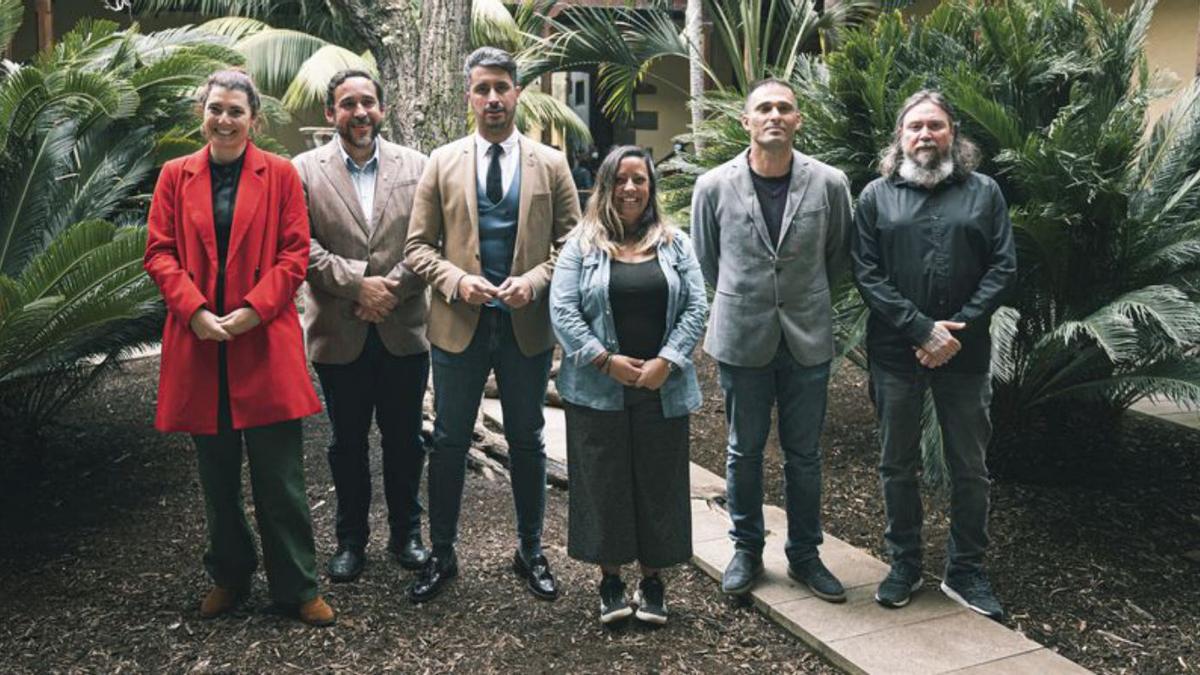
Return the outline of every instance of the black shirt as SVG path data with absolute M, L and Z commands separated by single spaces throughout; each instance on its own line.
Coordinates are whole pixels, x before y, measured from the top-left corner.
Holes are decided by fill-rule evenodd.
M 666 328 L 668 285 L 657 258 L 638 263 L 628 263 L 612 260 L 609 283 L 609 297 L 621 354 L 640 359 L 650 359 L 657 356 L 662 346 Z
M 785 210 L 791 178 L 791 168 L 785 175 L 776 177 L 762 177 L 751 169 L 750 172 L 757 197 L 773 245 L 778 246 L 783 216 Z
M 244 153 L 233 162 L 226 164 L 218 164 L 209 158 L 211 185 L 213 220 L 218 256 L 217 295 L 215 313 L 220 314 L 224 313 L 224 289 L 225 281 L 224 274 L 239 181 L 244 158 Z
M 1016 277 L 1016 254 L 1006 202 L 995 180 L 974 172 L 963 179 L 948 179 L 930 190 L 897 177 L 876 179 L 861 192 L 856 206 L 856 235 L 853 252 L 856 282 L 870 311 L 867 329 L 867 345 L 869 358 L 892 371 L 919 368 L 913 349 L 927 341 L 935 320 L 964 321 L 968 328 L 953 333 L 962 343 L 962 350 L 939 370 L 975 373 L 987 372 L 990 365 L 990 316 L 1001 304 L 1003 293 Z

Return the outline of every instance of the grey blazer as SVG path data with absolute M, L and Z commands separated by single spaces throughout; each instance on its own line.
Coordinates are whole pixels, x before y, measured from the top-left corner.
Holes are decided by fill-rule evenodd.
M 309 266 L 303 292 L 304 310 L 302 316 L 309 360 L 326 364 L 347 364 L 358 357 L 364 347 L 369 324 L 352 313 L 363 276 L 384 276 L 401 281 L 397 289 L 398 305 L 377 328 L 382 341 L 390 353 L 400 356 L 429 351 L 426 333 L 429 299 L 425 282 L 404 265 L 404 249 L 416 187 L 428 157 L 411 149 L 381 139 L 371 228 L 364 214 L 335 137 L 331 142 L 293 158 L 304 187 L 309 211 L 311 242 Z
M 817 365 L 833 358 L 831 288 L 848 268 L 852 218 L 849 183 L 843 172 L 794 150 L 791 182 L 777 246 L 771 242 L 750 175 L 747 151 L 700 177 L 694 189 L 691 214 L 691 235 L 704 278 L 715 290 L 704 350 L 718 361 L 735 366 L 762 367 L 775 356 L 782 336 L 794 358 L 803 365 Z

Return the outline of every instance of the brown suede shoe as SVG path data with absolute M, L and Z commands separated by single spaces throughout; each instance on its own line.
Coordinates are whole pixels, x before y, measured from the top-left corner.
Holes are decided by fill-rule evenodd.
M 233 610 L 245 598 L 245 591 L 225 588 L 220 586 L 214 586 L 204 597 L 200 605 L 200 618 L 205 619 L 211 619 Z
M 300 605 L 298 609 L 298 617 L 300 621 L 311 626 L 323 627 L 333 625 L 336 621 L 335 611 L 319 596 L 318 596 Z

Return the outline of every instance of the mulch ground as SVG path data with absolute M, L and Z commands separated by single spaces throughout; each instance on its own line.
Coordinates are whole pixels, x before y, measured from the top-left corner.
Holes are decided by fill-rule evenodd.
M 1129 414 L 1103 433 L 1080 433 L 1065 442 L 1085 446 L 1099 460 L 1035 482 L 996 481 L 992 488 L 988 570 L 994 587 L 1010 615 L 1005 624 L 1088 668 L 1101 673 L 1200 673 L 1200 432 L 1145 416 Z M 832 378 L 824 438 L 824 526 L 829 532 L 886 560 L 883 544 L 884 512 L 877 470 L 878 440 L 864 373 L 848 363 Z M 705 399 L 704 408 L 692 418 L 692 460 L 719 474 L 724 475 L 725 429 L 722 397 L 713 360 L 700 354 L 698 362 Z M 944 550 L 948 528 L 945 498 L 926 494 L 926 589 L 935 588 L 945 562 Z M 782 506 L 782 464 L 775 433 L 771 434 L 765 465 L 767 500 Z
M 667 573 L 670 622 L 659 630 L 633 622 L 615 630 L 601 628 L 596 618 L 596 571 L 566 558 L 566 494 L 554 488 L 548 492 L 546 545 L 564 595 L 553 604 L 530 597 L 509 569 L 514 539 L 510 489 L 504 480 L 469 476 L 460 546 L 460 576 L 441 599 L 414 608 L 402 595 L 411 575 L 387 559 L 381 550 L 386 529 L 379 481 L 372 517 L 376 537 L 366 573 L 356 584 L 322 585 L 325 594 L 340 613 L 337 627 L 310 629 L 271 611 L 261 572 L 249 602 L 234 615 L 206 622 L 198 617 L 197 605 L 208 584 L 199 561 L 204 545 L 203 511 L 190 440 L 182 435 L 161 436 L 151 429 L 157 359 L 138 360 L 71 407 L 47 434 L 43 476 L 3 475 L 0 504 L 0 669 L 4 672 L 336 672 L 837 672 L 753 609 L 726 603 L 713 581 L 688 565 Z M 324 452 L 329 430 L 322 414 L 306 422 L 306 463 L 321 567 L 332 552 L 334 495 Z

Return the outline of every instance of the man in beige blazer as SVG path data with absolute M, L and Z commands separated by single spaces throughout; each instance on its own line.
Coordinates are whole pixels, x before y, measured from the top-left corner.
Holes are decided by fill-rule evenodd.
M 433 554 L 408 590 L 412 602 L 433 599 L 457 573 L 456 540 L 465 474 L 465 462 L 485 381 L 492 370 L 496 372 L 511 463 L 511 475 L 519 543 L 512 565 L 535 596 L 553 601 L 558 593 L 540 542 L 546 489 L 542 407 L 550 368 L 553 341 L 548 312 L 548 288 L 558 247 L 579 218 L 578 198 L 565 156 L 517 132 L 513 119 L 520 91 L 511 54 L 484 46 L 466 58 L 467 98 L 475 117 L 477 132 L 434 151 L 417 190 L 406 250 L 406 263 L 433 288 L 429 322 L 436 412 L 429 472 L 429 516 Z
M 318 373 L 332 427 L 328 456 L 337 496 L 336 522 L 337 550 L 326 568 L 333 581 L 352 581 L 362 573 L 369 536 L 368 516 L 371 494 L 368 436 L 373 416 L 380 429 L 384 489 L 388 510 L 390 534 L 388 549 L 405 568 L 420 569 L 429 555 L 421 542 L 419 487 L 425 452 L 420 435 L 423 399 L 429 368 L 425 323 L 429 305 L 425 282 L 404 265 L 403 252 L 416 186 L 428 159 L 421 153 L 386 141 L 377 135 L 383 118 L 382 87 L 368 72 L 347 70 L 334 75 L 327 88 L 326 117 L 337 129 L 337 136 L 325 146 L 300 154 L 294 160 L 307 194 L 312 238 L 303 317 L 308 355 Z

